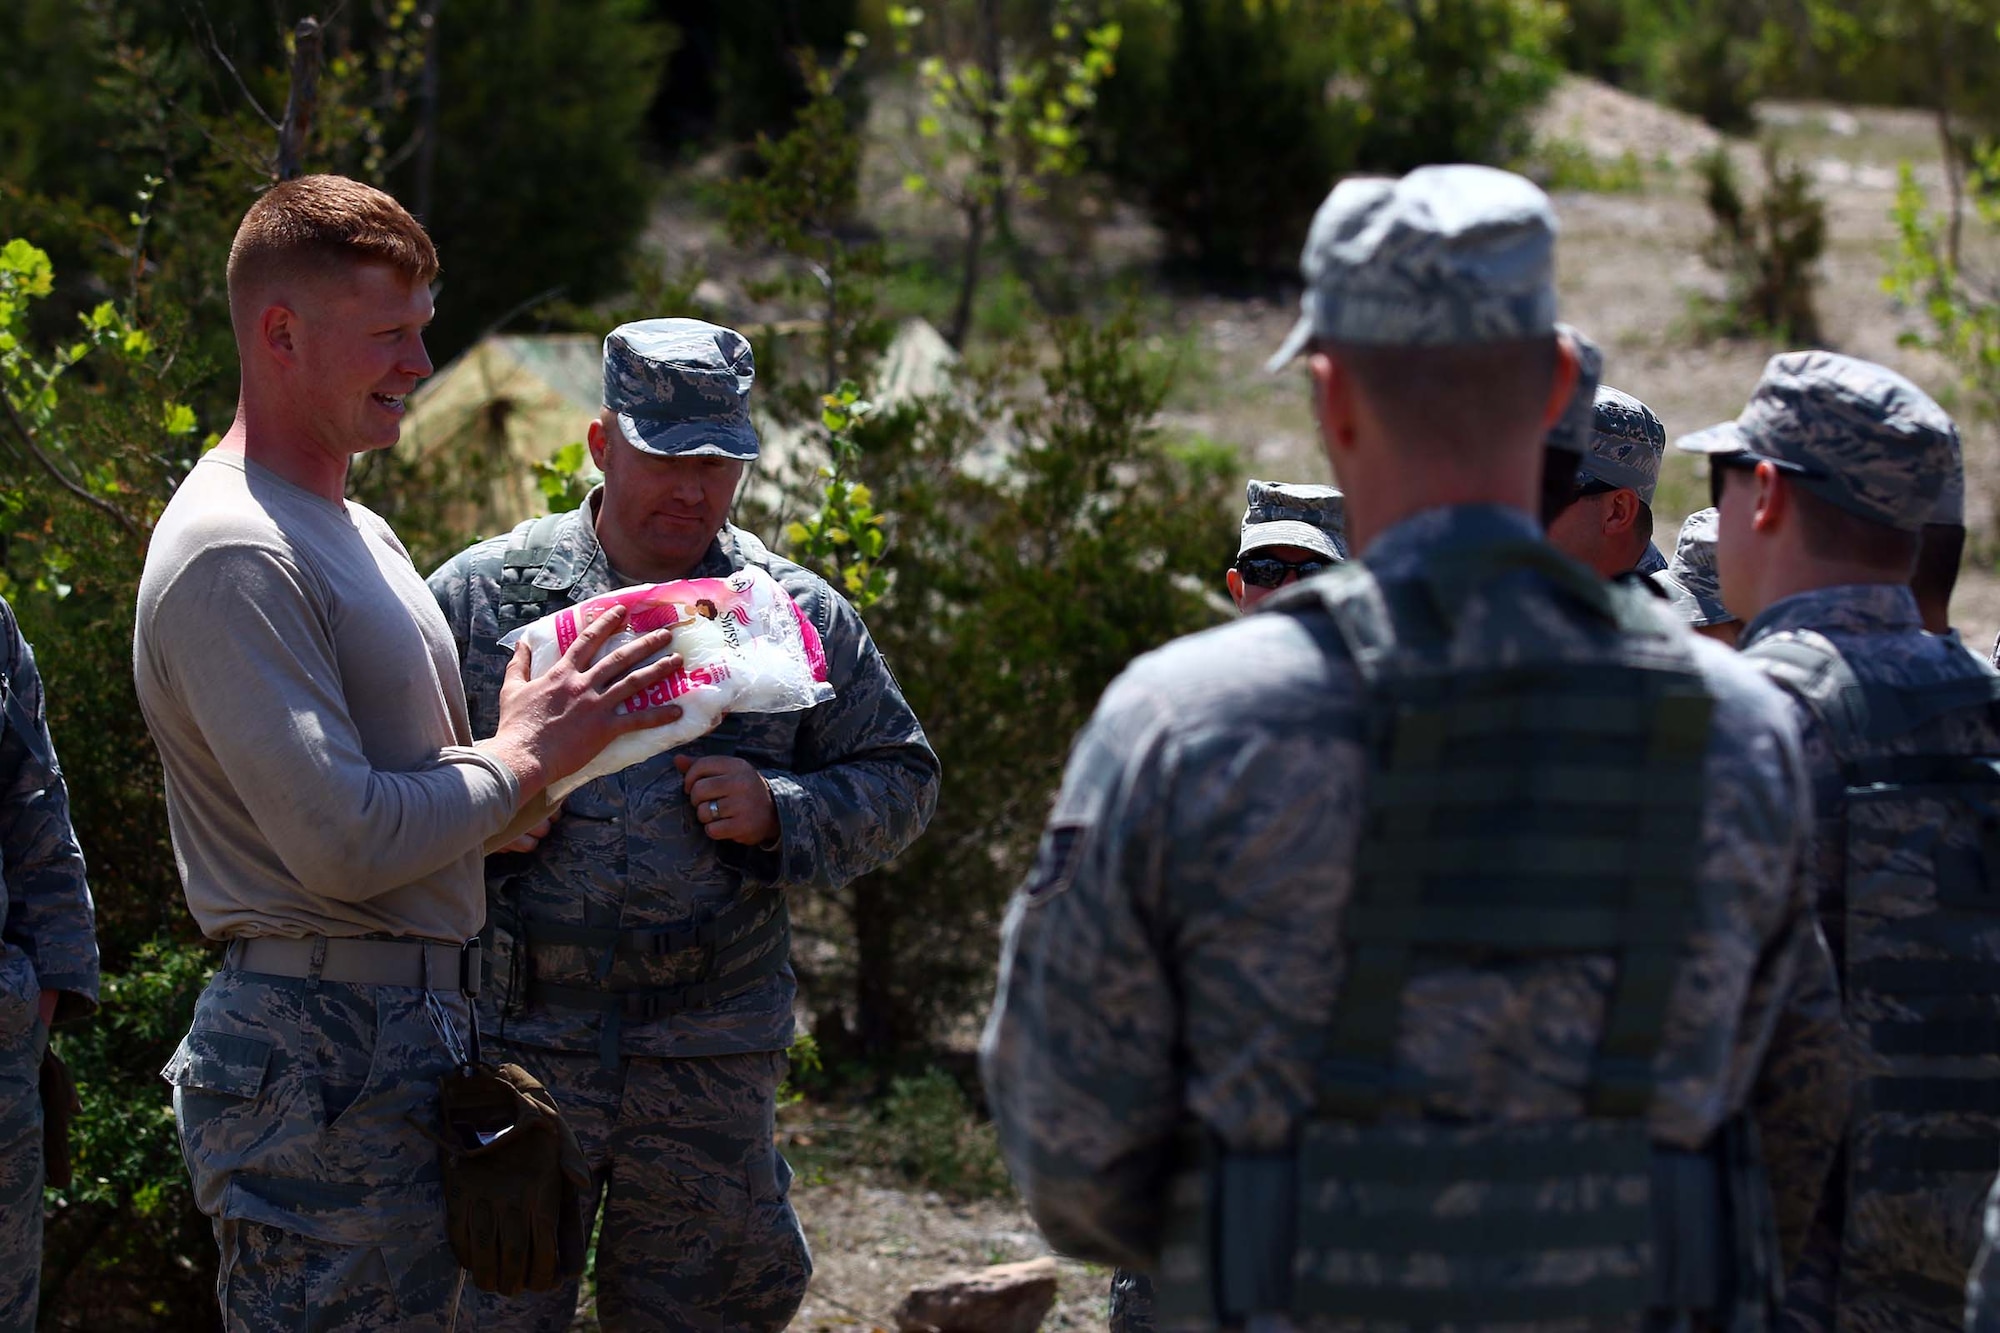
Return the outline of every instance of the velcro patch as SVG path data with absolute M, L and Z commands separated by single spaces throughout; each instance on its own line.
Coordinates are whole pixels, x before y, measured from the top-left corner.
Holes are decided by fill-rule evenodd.
M 1048 827 L 1040 843 L 1035 864 L 1024 889 L 1029 905 L 1039 905 L 1063 893 L 1071 886 L 1092 826 L 1085 821 L 1057 821 Z

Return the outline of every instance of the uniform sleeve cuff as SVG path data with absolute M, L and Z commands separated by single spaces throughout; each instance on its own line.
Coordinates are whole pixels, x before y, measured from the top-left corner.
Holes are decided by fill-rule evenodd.
M 48 975 L 38 977 L 39 989 L 58 993 L 53 1022 L 58 1025 L 86 1018 L 96 1012 L 99 1006 L 97 981 L 96 977 Z

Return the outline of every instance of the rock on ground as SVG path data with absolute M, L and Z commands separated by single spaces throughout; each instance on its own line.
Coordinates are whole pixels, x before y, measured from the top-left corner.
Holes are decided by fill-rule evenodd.
M 1056 1301 L 1059 1273 L 1055 1259 L 1045 1257 L 1032 1260 L 952 1273 L 914 1288 L 899 1305 L 894 1313 L 898 1333 L 1035 1333 Z

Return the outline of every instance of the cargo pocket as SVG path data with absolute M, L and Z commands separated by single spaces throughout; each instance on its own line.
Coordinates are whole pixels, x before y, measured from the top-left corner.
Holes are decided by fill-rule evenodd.
M 196 1028 L 188 1033 L 161 1074 L 173 1088 L 173 1106 L 183 1156 L 200 1210 L 213 1217 L 222 1215 L 223 1196 L 229 1176 L 264 1138 L 246 1121 L 265 1085 L 274 1046 L 268 1039 Z
M 273 1045 L 264 1038 L 197 1029 L 190 1030 L 161 1074 L 175 1088 L 197 1090 L 237 1099 L 254 1098 L 262 1088 Z

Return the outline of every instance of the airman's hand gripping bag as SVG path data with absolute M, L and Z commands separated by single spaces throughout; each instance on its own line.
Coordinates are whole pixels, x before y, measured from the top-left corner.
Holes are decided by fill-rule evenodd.
M 559 801 L 582 784 L 698 739 L 732 712 L 770 713 L 804 710 L 834 697 L 818 632 L 791 596 L 765 570 L 749 567 L 728 576 L 639 585 L 588 600 L 534 621 L 498 641 L 503 649 L 525 641 L 532 651 L 531 674 L 540 675 L 552 666 L 591 622 L 617 604 L 631 612 L 625 627 L 603 648 L 606 653 L 656 628 L 673 627 L 675 636 L 668 651 L 683 656 L 682 669 L 645 693 L 628 698 L 618 711 L 628 714 L 677 703 L 684 711 L 680 720 L 619 736 L 581 770 L 549 785 L 548 800 Z

